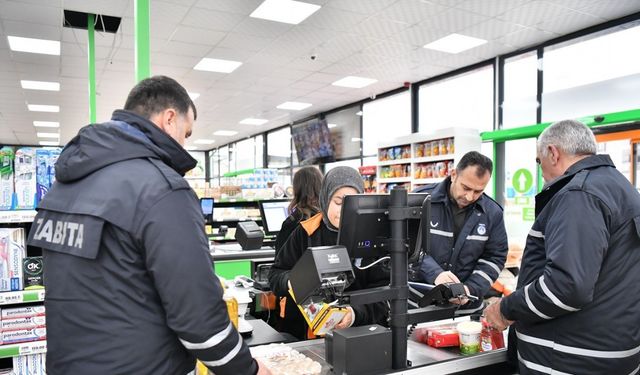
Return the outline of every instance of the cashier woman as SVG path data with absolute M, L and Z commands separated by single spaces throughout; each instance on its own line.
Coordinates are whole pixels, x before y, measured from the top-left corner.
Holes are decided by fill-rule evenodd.
M 278 296 L 287 298 L 284 313 L 284 323 L 282 330 L 302 340 L 314 337 L 299 310 L 288 295 L 289 272 L 308 247 L 335 245 L 337 241 L 338 230 L 340 223 L 341 206 L 345 195 L 363 193 L 363 181 L 357 170 L 349 167 L 336 167 L 328 172 L 323 179 L 319 199 L 321 212 L 299 224 L 277 254 L 269 275 L 271 289 Z M 388 314 L 387 303 L 380 303 L 348 306 L 349 312 L 336 327 L 337 329 L 374 323 L 385 324 Z M 389 281 L 389 271 L 387 267 L 379 263 L 363 271 L 354 266 L 355 282 L 346 290 L 356 290 L 388 285 Z M 363 259 L 360 267 L 369 264 L 373 260 Z

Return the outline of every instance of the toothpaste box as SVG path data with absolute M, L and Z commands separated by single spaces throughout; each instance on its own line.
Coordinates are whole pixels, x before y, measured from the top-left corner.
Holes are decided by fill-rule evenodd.
M 14 179 L 16 200 L 16 209 L 34 209 L 36 202 L 36 149 L 27 147 L 16 150 L 14 163 L 15 173 Z
M 42 375 L 46 375 L 46 354 L 44 353 L 40 354 L 39 354 L 41 361 L 40 360 L 41 364 L 42 370 Z
M 0 291 L 17 291 L 23 289 L 23 280 L 22 263 L 25 256 L 24 232 L 24 228 L 0 228 Z
M 55 166 L 59 156 L 61 154 L 62 150 L 61 148 L 57 148 L 49 150 L 50 157 L 49 155 L 49 187 L 51 187 L 55 181 Z
M 46 323 L 46 316 L 34 316 L 32 317 L 28 317 L 12 319 L 4 319 L 0 321 L 0 330 L 1 332 L 14 330 L 29 329 L 45 327 Z
M 23 342 L 37 341 L 46 339 L 46 328 L 42 327 L 38 328 L 28 329 L 0 332 L 0 344 L 4 345 Z
M 34 289 L 40 289 L 44 287 L 43 282 L 43 262 L 42 257 L 25 257 L 23 260 L 23 286 L 25 290 Z
M 31 317 L 37 316 L 41 316 L 45 315 L 45 305 L 33 305 L 35 306 L 19 307 L 7 308 L 3 308 L 0 312 L 0 320 L 4 321 L 6 319 L 13 319 Z
M 29 375 L 42 375 L 44 374 L 42 370 L 41 359 L 41 355 L 39 354 L 34 354 L 30 355 L 27 355 L 27 370 Z
M 18 375 L 28 375 L 27 364 L 27 356 L 22 355 L 24 356 L 19 356 L 13 357 L 13 374 Z
M 49 166 L 50 168 L 50 150 L 46 149 L 36 149 L 36 186 L 37 202 L 40 202 L 44 196 L 48 191 L 50 187 Z
M 9 210 L 13 208 L 14 186 L 14 161 L 15 155 L 12 147 L 5 146 L 0 149 L 0 210 Z

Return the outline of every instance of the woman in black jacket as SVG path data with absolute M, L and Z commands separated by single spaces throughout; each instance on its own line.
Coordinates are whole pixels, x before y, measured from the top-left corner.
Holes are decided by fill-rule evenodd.
M 300 222 L 277 254 L 269 274 L 271 290 L 278 296 L 286 298 L 286 305 L 283 323 L 281 330 L 289 333 L 300 339 L 314 338 L 308 331 L 308 326 L 298 308 L 288 295 L 289 283 L 289 272 L 308 247 L 336 245 L 342 204 L 345 195 L 363 193 L 363 182 L 361 177 L 355 169 L 348 167 L 338 167 L 329 171 L 323 179 L 319 200 L 321 212 L 307 220 Z M 347 306 L 349 312 L 336 327 L 336 329 L 345 328 L 352 325 L 379 324 L 385 324 L 388 313 L 387 303 L 375 303 L 375 304 Z M 378 264 L 370 268 L 362 270 L 354 266 L 355 280 L 346 291 L 389 285 L 389 271 L 383 266 Z M 358 265 L 363 266 L 370 264 L 373 260 L 363 259 Z
M 293 191 L 294 195 L 289 207 L 290 214 L 282 224 L 282 226 L 276 238 L 274 247 L 277 254 L 293 231 L 298 225 L 300 221 L 308 219 L 316 214 L 320 211 L 319 204 L 319 194 L 323 176 L 321 172 L 315 167 L 311 166 L 300 168 L 294 175 L 293 180 Z

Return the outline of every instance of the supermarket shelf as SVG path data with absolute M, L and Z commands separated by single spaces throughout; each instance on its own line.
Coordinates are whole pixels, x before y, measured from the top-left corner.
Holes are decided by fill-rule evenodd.
M 45 295 L 45 289 L 39 289 L 37 290 L 29 290 L 10 292 L 0 292 L 0 305 L 7 305 L 23 303 L 28 302 L 33 302 L 44 301 Z
M 386 166 L 404 164 L 410 164 L 412 161 L 412 159 L 399 159 L 395 160 L 392 160 L 380 161 L 376 164 L 379 166 Z
M 397 177 L 395 178 L 378 178 L 377 181 L 379 184 L 382 183 L 396 183 L 409 182 L 411 181 L 411 177 Z
M 429 184 L 441 182 L 446 177 L 441 177 L 443 178 L 431 178 L 419 179 L 415 179 L 411 182 L 415 185 L 418 184 Z
M 0 223 L 23 223 L 32 222 L 36 214 L 36 210 L 13 210 L 11 211 L 0 211 Z
M 412 159 L 412 163 L 416 164 L 419 163 L 425 163 L 443 161 L 454 160 L 454 154 L 443 154 L 445 155 L 441 155 L 433 156 L 416 158 Z
M 24 343 L 4 345 L 0 345 L 0 358 L 8 358 L 18 356 L 33 354 L 46 353 L 47 347 L 46 339 L 45 340 L 37 341 Z

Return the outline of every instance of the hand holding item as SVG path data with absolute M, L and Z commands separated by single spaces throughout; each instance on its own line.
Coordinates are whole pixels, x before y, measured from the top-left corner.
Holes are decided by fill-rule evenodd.
M 502 314 L 500 310 L 500 306 L 501 300 L 496 301 L 495 303 L 489 305 L 484 311 L 484 316 L 488 323 L 494 328 L 498 330 L 502 331 L 515 322 L 506 319 Z
M 335 329 L 341 329 L 350 327 L 352 325 L 355 318 L 355 314 L 353 310 L 350 306 L 346 306 L 347 310 L 348 310 L 347 313 L 342 319 L 334 328 Z
M 453 298 L 449 300 L 449 302 L 458 305 L 462 305 L 460 306 L 467 304 L 469 301 L 469 297 L 468 299 L 465 295 L 464 297 L 458 298 Z M 470 294 L 468 287 L 465 285 L 464 284 L 464 289 L 467 296 Z
M 444 271 L 437 276 L 434 282 L 435 285 L 437 285 L 445 283 L 460 283 L 460 282 L 456 275 L 454 274 L 450 271 Z

